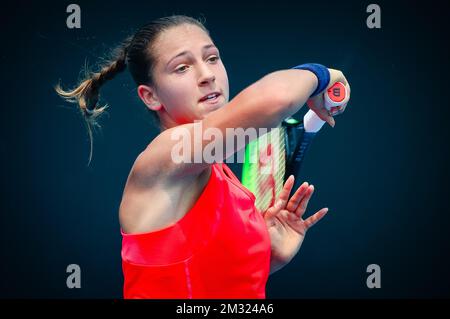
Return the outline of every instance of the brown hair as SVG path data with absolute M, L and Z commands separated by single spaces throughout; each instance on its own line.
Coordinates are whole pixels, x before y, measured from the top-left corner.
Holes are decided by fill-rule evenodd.
M 63 90 L 59 83 L 55 87 L 56 92 L 66 100 L 77 104 L 81 112 L 87 128 L 90 142 L 90 152 L 88 166 L 91 161 L 93 149 L 93 138 L 92 129 L 99 126 L 98 119 L 105 111 L 109 105 L 99 106 L 98 101 L 100 96 L 99 92 L 100 88 L 106 81 L 111 80 L 114 76 L 123 71 L 128 67 L 133 79 L 137 86 L 142 84 L 154 86 L 153 70 L 156 58 L 153 53 L 153 46 L 158 36 L 163 32 L 170 28 L 184 24 L 192 24 L 199 27 L 209 34 L 209 32 L 205 27 L 201 21 L 194 18 L 182 15 L 173 15 L 171 16 L 159 18 L 141 27 L 134 35 L 127 38 L 116 48 L 112 51 L 111 58 L 99 66 L 99 72 L 91 72 L 85 66 L 85 78 L 72 90 Z M 158 124 L 159 126 L 159 118 L 156 112 L 148 109 Z

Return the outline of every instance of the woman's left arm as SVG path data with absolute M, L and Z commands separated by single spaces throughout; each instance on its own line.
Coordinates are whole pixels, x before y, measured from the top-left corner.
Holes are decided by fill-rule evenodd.
M 306 182 L 301 185 L 289 200 L 289 195 L 294 184 L 294 176 L 290 176 L 284 185 L 283 189 L 280 194 L 274 205 L 266 210 L 263 214 L 270 237 L 271 245 L 270 275 L 289 263 L 299 250 L 306 234 L 307 230 L 320 220 L 328 212 L 328 208 L 323 208 L 307 219 L 303 219 L 302 217 L 307 207 L 309 201 L 314 191 L 314 186 L 310 185 Z

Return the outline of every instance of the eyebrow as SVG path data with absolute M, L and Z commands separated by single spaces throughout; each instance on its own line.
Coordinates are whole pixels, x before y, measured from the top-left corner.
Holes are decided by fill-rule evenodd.
M 187 55 L 190 52 L 188 51 L 184 51 L 180 53 L 170 59 L 166 65 L 167 66 L 175 59 L 181 56 Z M 203 46 L 202 51 L 205 51 L 210 48 L 215 47 L 217 47 L 213 44 L 210 44 Z

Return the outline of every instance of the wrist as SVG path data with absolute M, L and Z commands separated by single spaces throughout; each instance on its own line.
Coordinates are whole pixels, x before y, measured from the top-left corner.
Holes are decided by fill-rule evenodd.
M 272 274 L 277 271 L 279 270 L 289 263 L 289 261 L 284 260 L 278 257 L 274 254 L 272 252 L 270 260 L 270 274 Z
M 293 69 L 295 69 L 306 70 L 314 74 L 318 81 L 317 86 L 313 92 L 312 93 L 310 97 L 316 96 L 317 95 L 324 91 L 328 85 L 330 81 L 330 73 L 328 69 L 324 66 L 320 64 L 314 63 L 308 63 L 300 65 L 293 67 Z

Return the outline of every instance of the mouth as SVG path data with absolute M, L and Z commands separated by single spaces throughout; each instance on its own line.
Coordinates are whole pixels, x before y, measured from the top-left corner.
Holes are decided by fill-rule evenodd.
M 219 92 L 213 92 L 207 95 L 206 95 L 199 100 L 199 102 L 205 102 L 209 104 L 212 104 L 217 103 L 221 95 Z

